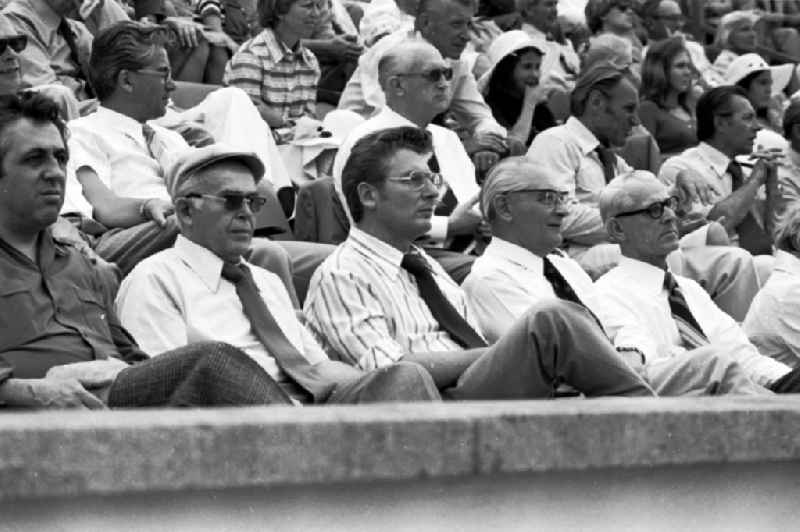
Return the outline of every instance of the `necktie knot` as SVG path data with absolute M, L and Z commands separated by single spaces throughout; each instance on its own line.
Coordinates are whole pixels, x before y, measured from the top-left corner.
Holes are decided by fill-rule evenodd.
M 245 265 L 240 264 L 236 264 L 228 262 L 224 262 L 222 269 L 222 277 L 227 280 L 235 284 L 244 279 L 247 273 Z
M 664 283 L 663 285 L 666 290 L 671 293 L 675 291 L 678 286 L 677 282 L 675 278 L 669 271 L 665 271 L 664 278 Z
M 419 253 L 408 253 L 403 256 L 401 263 L 401 267 L 408 271 L 410 273 L 415 276 L 422 275 L 430 275 L 430 268 L 425 259 Z

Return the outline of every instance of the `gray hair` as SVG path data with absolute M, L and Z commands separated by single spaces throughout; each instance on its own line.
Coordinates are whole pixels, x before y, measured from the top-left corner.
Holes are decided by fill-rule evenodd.
M 794 243 L 795 236 L 800 235 L 800 201 L 794 201 L 788 205 L 786 210 L 781 217 L 775 232 L 775 244 L 777 248 L 786 251 L 795 253 L 800 251 Z
M 405 68 L 413 69 L 417 64 L 419 60 L 419 52 L 423 50 L 434 50 L 438 55 L 438 51 L 434 46 L 424 39 L 420 37 L 413 37 L 402 41 L 385 53 L 380 59 L 378 65 L 378 77 L 381 88 L 385 91 L 388 80 L 391 76 L 396 74 L 400 69 Z
M 666 187 L 652 172 L 641 170 L 633 170 L 614 178 L 601 192 L 598 200 L 601 217 L 605 223 L 618 214 L 638 209 L 643 207 L 635 196 L 636 188 L 646 185 L 657 184 Z

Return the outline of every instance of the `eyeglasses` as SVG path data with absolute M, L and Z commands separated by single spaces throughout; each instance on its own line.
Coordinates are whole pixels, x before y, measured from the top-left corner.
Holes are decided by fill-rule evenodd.
M 453 69 L 449 67 L 445 67 L 441 68 L 435 68 L 425 72 L 414 72 L 398 74 L 398 76 L 416 77 L 420 77 L 430 82 L 435 83 L 444 77 L 444 80 L 449 81 L 453 78 Z
M 253 213 L 258 213 L 266 203 L 267 199 L 256 194 L 249 194 L 227 193 L 218 195 L 208 194 L 191 193 L 184 196 L 186 198 L 199 198 L 213 200 L 219 202 L 224 202 L 224 206 L 227 211 L 238 211 L 242 209 L 243 203 L 247 205 Z
M 407 176 L 387 177 L 386 180 L 406 184 L 412 191 L 418 191 L 424 188 L 427 183 L 431 183 L 435 188 L 439 189 L 443 184 L 443 179 L 440 173 L 421 171 L 412 171 Z
M 27 44 L 27 36 L 23 35 L 17 36 L 0 39 L 0 54 L 3 54 L 6 50 L 7 47 L 9 47 L 15 52 L 20 53 L 26 48 Z
M 148 69 L 144 68 L 142 69 L 135 70 L 135 72 L 146 75 L 157 76 L 162 77 L 162 81 L 165 85 L 172 80 L 172 72 L 170 68 L 160 69 Z
M 665 209 L 668 208 L 674 212 L 677 211 L 679 204 L 679 199 L 675 195 L 662 201 L 654 203 L 642 209 L 616 214 L 615 217 L 619 217 L 630 216 L 640 214 L 646 214 L 652 218 L 658 220 L 662 218 Z
M 526 193 L 530 192 L 537 193 L 536 201 L 543 205 L 551 208 L 560 205 L 566 204 L 569 200 L 569 192 L 558 191 L 549 189 L 525 189 L 523 190 L 510 191 L 506 193 Z

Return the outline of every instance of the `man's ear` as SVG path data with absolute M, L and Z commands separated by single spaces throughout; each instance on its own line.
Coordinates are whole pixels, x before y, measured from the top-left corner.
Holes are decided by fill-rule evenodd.
M 365 211 L 376 209 L 377 203 L 378 190 L 374 185 L 364 182 L 358 184 L 357 189 L 358 197 Z
M 493 198 L 492 205 L 494 209 L 496 218 L 500 219 L 506 222 L 512 222 L 513 217 L 508 200 L 508 196 L 504 194 L 499 194 Z
M 129 93 L 133 92 L 134 87 L 133 82 L 130 76 L 130 71 L 126 69 L 123 69 L 118 72 L 116 79 L 116 87 L 121 90 L 125 92 Z
M 192 223 L 192 217 L 193 203 L 190 198 L 177 198 L 174 200 L 175 214 L 182 227 L 191 227 Z
M 610 240 L 611 242 L 618 243 L 624 242 L 626 240 L 625 233 L 623 226 L 619 219 L 611 217 L 604 224 Z
M 395 94 L 399 96 L 405 95 L 405 89 L 404 84 L 401 77 L 395 75 L 389 77 L 386 83 L 387 91 Z

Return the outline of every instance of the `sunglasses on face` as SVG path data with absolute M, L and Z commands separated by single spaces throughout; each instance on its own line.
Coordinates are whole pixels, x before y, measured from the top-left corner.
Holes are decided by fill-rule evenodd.
M 445 67 L 443 68 L 435 68 L 425 72 L 415 72 L 400 74 L 400 76 L 415 77 L 420 77 L 430 82 L 435 83 L 439 81 L 443 78 L 444 80 L 449 81 L 453 78 L 453 69 L 449 67 Z
M 228 211 L 240 211 L 245 203 L 253 213 L 258 213 L 266 203 L 267 199 L 256 194 L 249 194 L 227 193 L 218 195 L 193 193 L 183 196 L 186 198 L 201 198 L 224 203 L 224 208 Z
M 653 219 L 660 220 L 662 217 L 666 208 L 668 208 L 674 212 L 677 211 L 679 204 L 679 199 L 675 195 L 662 201 L 654 203 L 642 209 L 616 214 L 615 217 L 631 216 L 641 214 L 646 214 Z
M 440 173 L 424 171 L 419 171 L 412 171 L 407 176 L 387 177 L 387 180 L 401 183 L 407 186 L 413 191 L 417 191 L 423 189 L 428 182 L 438 189 L 443 185 L 443 179 Z
M 0 38 L 0 55 L 4 53 L 9 46 L 14 52 L 19 53 L 25 49 L 27 45 L 27 36 L 23 35 L 5 38 Z

